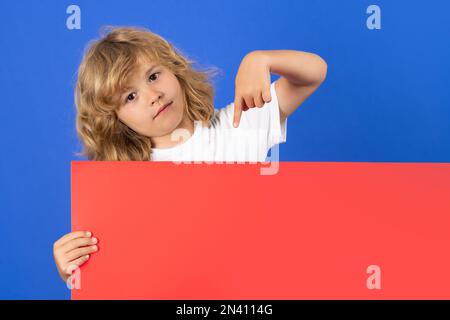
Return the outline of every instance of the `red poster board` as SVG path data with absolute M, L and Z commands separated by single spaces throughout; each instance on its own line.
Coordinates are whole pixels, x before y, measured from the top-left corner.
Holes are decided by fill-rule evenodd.
M 90 230 L 99 240 L 99 250 L 81 269 L 81 289 L 72 289 L 72 299 L 433 299 L 450 299 L 450 164 L 428 163 L 371 163 L 281 162 L 275 175 L 261 175 L 262 164 L 177 164 L 169 162 L 95 162 L 73 161 L 72 166 L 72 230 Z M 381 289 L 368 289 L 368 266 L 379 266 Z

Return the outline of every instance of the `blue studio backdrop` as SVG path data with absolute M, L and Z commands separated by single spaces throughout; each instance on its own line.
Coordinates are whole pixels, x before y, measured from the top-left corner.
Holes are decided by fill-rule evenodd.
M 76 136 L 73 94 L 77 69 L 88 41 L 99 37 L 100 26 L 141 26 L 161 35 L 202 67 L 215 66 L 223 72 L 215 79 L 215 107 L 221 108 L 234 101 L 234 80 L 241 60 L 246 53 L 255 50 L 289 49 L 316 53 L 325 59 L 328 65 L 327 80 L 289 119 L 287 141 L 279 147 L 280 161 L 406 162 L 450 162 L 450 44 L 449 1 L 333 0 L 250 0 L 212 1 L 208 0 L 48 1 L 0 1 L 0 86 L 1 90 L 0 227 L 0 299 L 70 299 L 70 292 L 59 277 L 53 259 L 53 242 L 70 230 L 70 160 L 83 160 L 74 155 L 82 148 Z M 79 27 L 69 21 L 75 12 L 79 12 Z M 379 19 L 374 23 L 374 13 Z

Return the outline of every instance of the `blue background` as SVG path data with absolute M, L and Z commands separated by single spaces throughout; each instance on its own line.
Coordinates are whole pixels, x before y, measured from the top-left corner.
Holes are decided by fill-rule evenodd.
M 1 91 L 0 224 L 0 299 L 70 299 L 70 292 L 59 277 L 52 256 L 53 242 L 70 230 L 70 160 L 81 160 L 73 154 L 81 150 L 75 131 L 75 110 L 73 92 L 77 69 L 88 41 L 99 36 L 99 28 L 103 25 L 126 25 L 143 26 L 164 37 L 202 67 L 215 66 L 223 71 L 215 81 L 216 89 L 215 106 L 220 108 L 234 101 L 234 78 L 243 55 L 253 50 L 290 49 L 317 53 L 328 62 L 328 75 L 326 81 L 288 120 L 288 143 L 280 145 L 280 160 L 285 161 L 409 162 L 450 162 L 450 80 L 449 1 L 362 1 L 309 0 L 179 1 L 35 1 L 0 1 L 0 85 Z M 381 7 L 382 30 L 370 30 L 366 27 L 367 7 L 375 3 Z M 67 30 L 67 6 L 75 4 L 81 8 L 81 30 Z

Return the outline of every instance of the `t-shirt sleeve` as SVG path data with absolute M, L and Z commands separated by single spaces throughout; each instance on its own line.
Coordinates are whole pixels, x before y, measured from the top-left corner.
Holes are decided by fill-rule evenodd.
M 281 124 L 280 119 L 280 112 L 277 94 L 275 88 L 275 81 L 272 82 L 270 87 L 271 97 L 271 101 L 267 103 L 261 108 L 255 107 L 242 112 L 239 127 L 236 129 L 245 130 L 255 130 L 264 135 L 265 145 L 266 152 L 275 145 L 286 142 L 287 136 L 287 117 Z M 231 127 L 234 116 L 234 103 L 231 103 L 221 111 L 225 112 L 222 115 Z
M 281 124 L 280 115 L 280 110 L 278 101 L 278 97 L 275 88 L 275 81 L 271 85 L 271 101 L 262 108 L 256 108 L 260 110 L 267 107 L 269 114 L 269 126 L 268 124 L 269 130 L 269 149 L 276 144 L 285 143 L 287 135 L 287 116 Z

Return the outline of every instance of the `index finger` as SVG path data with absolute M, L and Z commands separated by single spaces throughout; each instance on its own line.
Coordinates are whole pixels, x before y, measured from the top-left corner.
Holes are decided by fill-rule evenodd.
M 89 237 L 93 234 L 91 232 L 87 231 L 74 231 L 76 232 L 72 232 L 65 235 L 58 240 L 57 240 L 55 244 L 59 245 L 63 245 L 68 242 L 75 239 L 85 237 Z
M 242 111 L 242 98 L 236 98 L 234 104 L 234 116 L 233 125 L 236 129 L 239 125 Z

